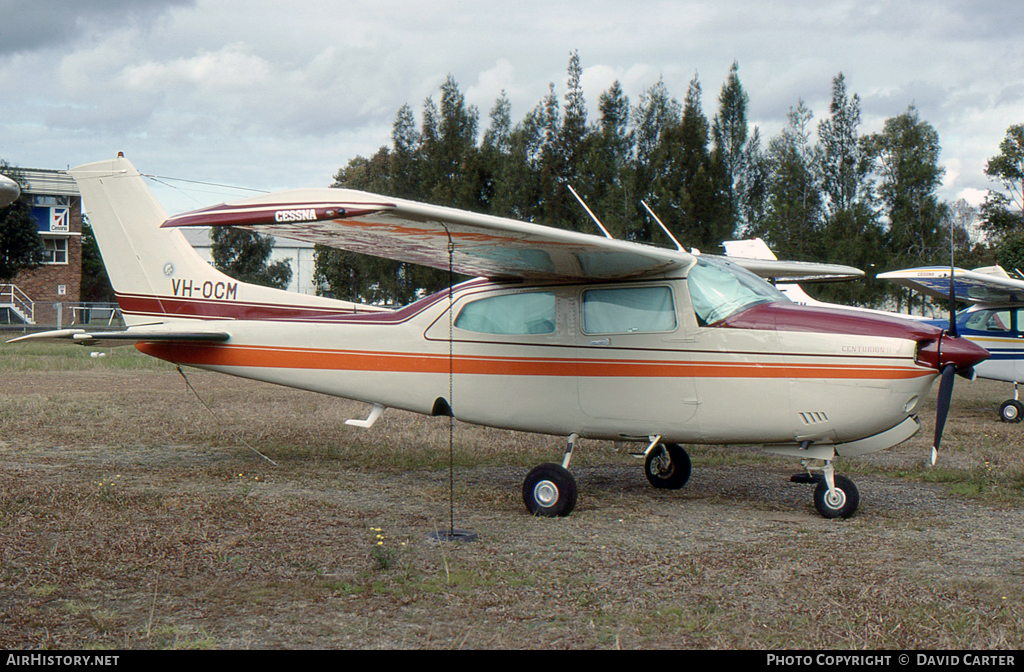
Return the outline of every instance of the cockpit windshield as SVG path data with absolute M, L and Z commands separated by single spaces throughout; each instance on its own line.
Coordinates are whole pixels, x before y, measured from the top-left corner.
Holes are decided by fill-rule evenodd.
M 690 269 L 687 280 L 693 306 L 700 324 L 707 325 L 715 323 L 751 306 L 762 303 L 789 300 L 773 286 L 749 271 L 727 261 L 705 257 L 697 257 L 697 263 Z

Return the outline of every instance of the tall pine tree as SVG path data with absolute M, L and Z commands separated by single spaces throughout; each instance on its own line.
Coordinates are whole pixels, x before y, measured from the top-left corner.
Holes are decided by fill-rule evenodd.
M 719 166 L 719 177 L 723 182 L 722 189 L 727 200 L 727 218 L 730 225 L 730 238 L 733 231 L 743 228 L 741 222 L 743 194 L 746 188 L 746 151 L 748 135 L 746 112 L 749 99 L 742 87 L 738 75 L 738 63 L 734 61 L 719 96 L 719 111 L 713 122 L 714 156 Z

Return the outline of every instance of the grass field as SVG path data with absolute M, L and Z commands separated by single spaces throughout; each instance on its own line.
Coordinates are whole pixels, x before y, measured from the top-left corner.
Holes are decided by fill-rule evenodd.
M 1024 550 L 1019 540 L 1024 489 L 1023 426 L 998 423 L 994 409 L 1009 393 L 1009 385 L 959 381 L 938 467 L 926 466 L 934 405 L 922 412 L 923 432 L 903 445 L 865 459 L 837 461 L 838 471 L 856 480 L 862 507 L 850 520 L 826 521 L 814 511 L 809 487 L 788 482 L 795 464 L 748 448 L 694 446 L 692 481 L 680 492 L 655 492 L 623 445 L 585 441 L 572 458 L 581 501 L 569 519 L 533 519 L 521 502 L 521 480 L 533 465 L 560 458 L 564 439 L 454 425 L 454 504 L 449 504 L 448 421 L 389 410 L 370 431 L 344 426 L 345 418 L 366 416 L 363 404 L 190 370 L 185 373 L 210 409 L 192 394 L 175 368 L 120 347 L 93 358 L 85 348 L 33 345 L 0 347 L 0 648 L 725 648 L 768 649 L 895 648 L 1018 649 L 1024 645 Z M 480 536 L 472 543 L 438 542 L 429 536 L 453 524 Z

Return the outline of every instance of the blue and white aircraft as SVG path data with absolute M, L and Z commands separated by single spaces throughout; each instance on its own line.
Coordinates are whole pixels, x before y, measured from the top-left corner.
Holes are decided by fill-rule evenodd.
M 973 368 L 977 377 L 1014 383 L 1014 396 L 1001 404 L 998 415 L 1005 422 L 1020 422 L 1024 417 L 1024 406 L 1019 399 L 1018 386 L 1024 379 L 1024 280 L 1012 278 L 1002 267 L 995 266 L 968 270 L 954 267 L 953 274 L 956 300 L 974 305 L 957 313 L 956 322 L 958 334 L 991 352 L 991 357 Z M 950 267 L 920 267 L 879 274 L 878 278 L 892 281 L 937 299 L 948 300 L 950 283 Z M 941 327 L 945 320 L 933 322 Z

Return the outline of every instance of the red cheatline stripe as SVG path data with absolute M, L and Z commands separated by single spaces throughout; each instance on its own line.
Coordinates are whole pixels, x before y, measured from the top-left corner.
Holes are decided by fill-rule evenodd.
M 865 365 L 789 364 L 645 360 L 612 360 L 470 356 L 458 355 L 451 361 L 455 374 L 543 376 L 624 377 L 671 377 L 865 379 L 897 380 L 934 375 L 934 370 L 913 367 Z M 178 363 L 203 366 L 428 373 L 449 373 L 449 355 L 377 351 L 327 350 L 276 347 L 156 343 L 139 343 L 137 348 L 146 354 Z
M 236 302 L 136 295 L 118 295 L 118 302 L 122 312 L 131 315 L 185 317 L 197 317 L 205 319 L 237 319 L 314 318 L 347 315 L 358 315 L 367 316 L 384 312 L 369 309 L 359 314 L 350 308 L 268 304 Z

